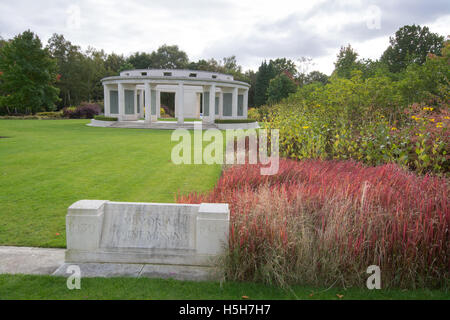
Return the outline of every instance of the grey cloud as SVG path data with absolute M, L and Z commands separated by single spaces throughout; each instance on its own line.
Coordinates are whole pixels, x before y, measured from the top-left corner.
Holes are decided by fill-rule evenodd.
M 333 49 L 337 51 L 341 45 L 345 45 L 354 42 L 364 41 L 394 34 L 397 29 L 406 24 L 426 24 L 450 13 L 448 1 L 439 0 L 431 1 L 401 0 L 403 1 L 362 1 L 358 3 L 328 1 L 315 6 L 307 12 L 295 12 L 275 22 L 264 22 L 254 26 L 253 30 L 247 37 L 240 36 L 230 39 L 223 39 L 212 44 L 204 50 L 204 55 L 217 57 L 235 54 L 239 60 L 246 60 L 250 57 L 258 57 L 271 58 L 282 57 L 297 58 L 301 56 L 321 57 L 328 54 Z M 320 17 L 338 13 L 353 13 L 365 16 L 370 5 L 376 5 L 381 11 L 380 28 L 368 28 L 366 21 L 358 22 L 350 22 L 342 21 L 341 25 L 333 31 L 322 33 L 302 26 L 302 21 L 317 19 L 317 24 L 321 24 Z M 277 32 L 281 34 L 287 34 L 287 38 L 267 36 Z
M 173 19 L 167 23 L 176 23 L 176 19 L 186 19 L 205 18 L 212 17 L 226 13 L 232 13 L 233 9 L 229 2 L 225 0 L 217 0 L 213 1 L 209 0 L 191 0 L 187 1 L 177 0 L 152 0 L 151 2 L 147 0 L 134 0 L 129 2 L 136 8 L 148 8 L 149 6 L 155 9 L 163 9 L 169 11 Z
M 11 37 L 28 29 L 37 32 L 36 28 L 34 26 L 39 25 L 39 33 L 46 32 L 50 32 L 57 26 L 65 23 L 63 9 L 59 6 L 54 6 L 54 2 L 48 1 L 31 1 L 15 0 L 17 1 L 0 4 L 0 31 L 4 36 Z
M 16 0 L 0 2 L 0 35 L 9 38 L 29 28 L 40 36 L 43 41 L 53 33 L 62 33 L 71 41 L 84 47 L 91 45 L 97 48 L 113 48 L 120 53 L 130 53 L 129 44 L 139 44 L 140 51 L 155 50 L 148 45 L 156 32 L 164 42 L 164 33 L 181 37 L 185 32 L 195 33 L 200 25 L 208 28 L 208 23 L 222 24 L 225 29 L 230 22 L 237 8 L 228 1 L 193 0 L 189 1 L 171 0 L 105 0 L 101 2 L 64 0 L 58 1 L 44 0 L 34 1 Z M 446 0 L 425 1 L 411 0 L 390 1 L 368 0 L 357 2 L 346 1 L 342 2 L 330 0 L 314 6 L 308 11 L 293 7 L 291 14 L 275 21 L 259 21 L 244 32 L 228 38 L 218 35 L 217 40 L 204 49 L 202 56 L 206 58 L 213 57 L 217 59 L 235 54 L 240 63 L 251 61 L 280 57 L 297 58 L 305 55 L 317 58 L 329 55 L 333 51 L 337 52 L 341 45 L 392 35 L 398 28 L 406 24 L 419 24 L 424 25 L 450 13 L 450 3 Z M 364 14 L 370 5 L 378 6 L 381 10 L 381 29 L 369 29 L 364 22 L 343 22 L 334 30 L 325 32 L 306 26 L 307 20 L 319 26 L 328 15 L 336 13 L 345 13 Z M 78 30 L 70 30 L 66 29 L 67 9 L 70 5 L 79 5 L 82 12 L 82 27 Z M 152 22 L 151 18 L 158 12 L 168 17 L 166 21 Z M 150 22 L 144 27 L 140 21 Z
M 239 61 L 242 59 L 245 60 L 251 57 L 271 58 L 280 56 L 294 58 L 298 58 L 302 56 L 320 56 L 326 54 L 327 48 L 333 45 L 334 41 L 303 26 L 301 22 L 306 19 L 304 14 L 293 13 L 283 18 L 271 23 L 259 23 L 254 26 L 252 32 L 246 36 L 238 36 L 228 39 L 223 39 L 214 43 L 204 51 L 204 56 L 212 56 L 217 58 L 225 56 L 236 55 Z
M 337 12 L 349 12 L 365 14 L 370 6 L 377 6 L 380 10 L 380 28 L 368 28 L 366 22 L 353 23 L 343 24 L 342 28 L 335 34 L 345 43 L 353 41 L 361 41 L 368 40 L 380 37 L 393 35 L 397 29 L 407 24 L 416 24 L 425 25 L 436 20 L 438 18 L 450 14 L 450 3 L 446 0 L 427 1 L 413 0 L 401 0 L 397 1 L 366 1 L 362 2 L 358 5 L 352 5 L 348 3 L 339 4 L 339 2 L 328 2 L 316 6 L 308 13 L 313 16 L 319 14 L 331 14 Z

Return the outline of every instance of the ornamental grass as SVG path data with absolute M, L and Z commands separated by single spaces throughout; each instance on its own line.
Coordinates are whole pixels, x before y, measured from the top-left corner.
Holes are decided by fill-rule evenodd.
M 448 287 L 450 263 L 449 234 L 450 215 L 447 178 L 431 176 L 419 176 L 391 163 L 371 168 L 354 161 L 289 160 L 281 158 L 278 174 L 270 176 L 261 176 L 260 165 L 237 165 L 226 168 L 214 189 L 207 193 L 194 193 L 178 196 L 177 201 L 185 203 L 228 203 L 230 207 L 230 228 L 229 247 L 220 264 L 227 280 L 256 281 L 283 286 L 297 284 L 318 286 L 365 287 L 369 275 L 365 272 L 370 265 L 378 265 L 381 270 L 382 288 L 439 288 Z

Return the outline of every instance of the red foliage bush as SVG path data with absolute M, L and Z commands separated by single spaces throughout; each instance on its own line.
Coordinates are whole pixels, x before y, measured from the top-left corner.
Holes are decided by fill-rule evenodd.
M 75 108 L 71 107 L 63 109 L 63 116 L 68 118 L 75 119 L 91 119 L 95 117 L 93 116 L 100 114 L 101 110 L 101 106 L 97 104 L 93 103 L 82 103 L 81 105 Z
M 231 212 L 229 250 L 223 264 L 227 278 L 238 280 L 257 280 L 273 283 L 284 284 L 297 283 L 327 286 L 340 281 L 341 285 L 365 286 L 367 266 L 374 264 L 381 267 L 383 287 L 443 286 L 448 282 L 450 263 L 449 230 L 450 216 L 448 190 L 448 179 L 429 176 L 418 176 L 392 164 L 375 167 L 367 167 L 354 161 L 322 161 L 318 160 L 298 161 L 281 159 L 279 173 L 272 176 L 260 176 L 260 165 L 243 165 L 230 167 L 224 171 L 215 188 L 210 193 L 179 196 L 177 201 L 185 203 L 229 203 Z

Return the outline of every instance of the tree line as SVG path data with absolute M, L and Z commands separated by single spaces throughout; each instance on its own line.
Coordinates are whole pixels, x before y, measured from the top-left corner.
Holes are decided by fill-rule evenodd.
M 296 92 L 298 88 L 312 83 L 327 84 L 331 79 L 336 78 L 350 79 L 355 72 L 360 70 L 364 79 L 376 76 L 387 76 L 391 81 L 411 80 L 412 74 L 419 72 L 419 67 L 426 62 L 427 56 L 432 55 L 440 56 L 444 45 L 444 37 L 438 34 L 430 32 L 429 28 L 416 25 L 407 25 L 400 28 L 390 39 L 390 43 L 378 60 L 360 58 L 358 54 L 350 44 L 341 47 L 334 64 L 335 68 L 330 77 L 318 71 L 305 72 L 311 61 L 307 58 L 302 58 L 296 66 L 291 60 L 281 59 L 272 60 L 268 62 L 264 61 L 256 74 L 255 93 L 254 105 L 257 107 L 267 104 L 271 105 L 279 102 L 290 94 Z M 435 80 L 428 78 L 425 83 L 426 74 L 419 75 L 422 80 L 417 82 L 415 87 L 411 82 L 411 97 L 416 95 L 412 91 L 420 91 L 420 87 L 432 87 Z
M 163 45 L 151 53 L 137 52 L 127 57 L 121 54 L 113 53 L 109 54 L 91 47 L 84 51 L 60 34 L 53 34 L 44 47 L 38 35 L 28 30 L 8 40 L 0 39 L 0 114 L 26 114 L 47 111 L 58 110 L 70 106 L 76 106 L 85 101 L 92 102 L 103 100 L 103 88 L 100 80 L 105 77 L 117 75 L 123 70 L 136 69 L 186 69 L 210 71 L 231 74 L 238 80 L 250 82 L 249 73 L 244 73 L 241 66 L 237 64 L 235 56 L 226 57 L 219 61 L 214 59 L 194 61 L 190 61 L 187 54 L 176 45 Z
M 249 106 L 254 107 L 277 103 L 301 87 L 315 82 L 325 84 L 329 81 L 330 77 L 316 70 L 308 72 L 308 68 L 311 64 L 311 59 L 302 56 L 297 62 L 284 57 L 262 62 L 257 71 L 249 70 L 244 72 L 242 67 L 238 64 L 235 56 L 226 57 L 219 61 L 212 58 L 190 61 L 187 54 L 176 45 L 163 45 L 152 52 L 136 52 L 127 57 L 121 54 L 109 53 L 90 47 L 84 51 L 60 34 L 53 34 L 44 47 L 38 36 L 28 30 L 8 40 L 0 39 L 0 114 L 26 114 L 47 111 L 58 110 L 68 106 L 75 106 L 84 101 L 103 101 L 103 88 L 100 80 L 105 77 L 117 75 L 121 71 L 129 69 L 180 69 L 180 68 L 224 73 L 233 75 L 236 80 L 248 82 L 251 86 L 249 94 Z M 400 28 L 390 40 L 390 44 L 379 60 L 358 59 L 358 55 L 350 45 L 341 47 L 331 77 L 350 78 L 354 70 L 362 71 L 364 78 L 381 73 L 393 78 L 402 78 L 409 66 L 423 64 L 429 53 L 439 55 L 443 45 L 444 38 L 429 31 L 427 27 L 413 25 Z

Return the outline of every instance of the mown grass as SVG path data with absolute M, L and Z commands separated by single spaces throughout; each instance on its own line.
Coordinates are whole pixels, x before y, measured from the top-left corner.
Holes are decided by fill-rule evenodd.
M 171 142 L 172 131 L 87 127 L 88 120 L 0 120 L 0 138 L 0 150 L 0 245 L 32 246 L 39 247 L 65 247 L 65 215 L 70 204 L 82 199 L 102 199 L 114 201 L 153 202 L 174 202 L 176 192 L 185 193 L 195 191 L 204 191 L 212 188 L 220 175 L 221 169 L 219 165 L 176 165 L 171 162 L 171 148 L 179 142 Z
M 296 286 L 292 287 L 289 291 L 279 288 L 256 283 L 240 282 L 226 282 L 221 285 L 219 282 L 202 282 L 180 281 L 169 279 L 130 278 L 81 278 L 81 290 L 68 290 L 66 284 L 66 278 L 61 277 L 26 275 L 0 275 L 0 300 L 11 299 L 79 299 L 84 300 L 111 299 L 132 300 L 136 299 L 153 300 L 177 300 L 181 299 L 192 300 L 242 300 L 244 295 L 250 300 L 278 300 L 285 299 L 318 300 L 324 299 L 331 300 L 403 300 L 418 299 L 449 300 L 448 292 L 428 290 L 374 290 L 351 288 L 347 289 L 329 288 L 315 288 Z

